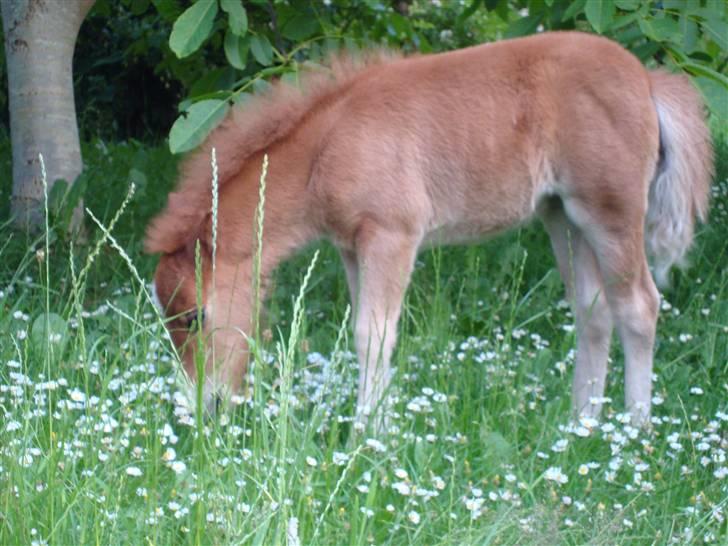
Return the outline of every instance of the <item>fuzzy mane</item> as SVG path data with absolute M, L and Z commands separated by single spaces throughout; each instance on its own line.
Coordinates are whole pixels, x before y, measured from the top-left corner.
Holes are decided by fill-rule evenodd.
M 320 104 L 345 91 L 355 78 L 373 66 L 389 62 L 398 57 L 389 51 L 376 50 L 360 55 L 340 54 L 328 60 L 326 69 L 306 71 L 301 77 L 301 83 L 298 87 L 278 80 L 267 92 L 231 109 L 225 120 L 211 132 L 203 144 L 182 162 L 177 190 L 169 194 L 167 206 L 152 222 L 146 231 L 145 250 L 150 253 L 172 253 L 194 238 L 211 209 L 211 151 L 215 147 L 218 166 L 218 179 L 219 191 L 240 172 L 248 158 L 292 133 L 307 115 Z

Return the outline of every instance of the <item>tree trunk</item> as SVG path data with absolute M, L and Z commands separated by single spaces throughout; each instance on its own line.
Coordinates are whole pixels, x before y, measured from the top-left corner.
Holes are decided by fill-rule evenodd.
M 82 163 L 74 99 L 72 63 L 75 44 L 80 26 L 95 0 L 0 0 L 1 4 L 7 66 L 13 169 L 13 184 L 11 210 L 16 226 L 35 229 L 43 224 L 44 214 L 43 186 L 38 155 L 42 153 L 47 173 L 49 190 L 54 181 L 62 178 L 72 184 L 82 170 Z M 82 216 L 81 205 L 75 210 L 71 229 L 79 228 Z

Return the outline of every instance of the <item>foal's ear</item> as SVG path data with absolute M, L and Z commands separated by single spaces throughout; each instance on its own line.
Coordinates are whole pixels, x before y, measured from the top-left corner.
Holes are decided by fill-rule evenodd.
M 189 204 L 189 196 L 176 192 L 169 194 L 167 208 L 152 220 L 147 229 L 144 244 L 144 250 L 148 253 L 173 253 L 186 244 L 189 239 L 196 233 L 204 214 L 200 214 L 200 209 Z
M 147 228 L 144 243 L 144 250 L 146 253 L 153 254 L 157 253 L 170 254 L 176 251 L 184 244 L 184 240 L 178 234 L 175 230 L 170 229 L 170 218 L 166 213 L 162 213 L 161 215 L 155 218 Z

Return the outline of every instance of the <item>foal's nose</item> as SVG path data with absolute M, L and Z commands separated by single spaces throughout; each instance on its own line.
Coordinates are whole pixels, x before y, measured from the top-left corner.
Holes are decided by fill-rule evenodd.
M 158 296 L 158 292 L 156 286 L 156 282 L 152 281 L 148 286 L 149 293 L 151 298 L 152 302 L 158 310 L 162 313 L 165 311 Z
M 218 412 L 220 408 L 221 402 L 219 395 L 215 391 L 206 388 L 203 392 L 203 406 L 204 414 L 209 417 L 214 417 Z

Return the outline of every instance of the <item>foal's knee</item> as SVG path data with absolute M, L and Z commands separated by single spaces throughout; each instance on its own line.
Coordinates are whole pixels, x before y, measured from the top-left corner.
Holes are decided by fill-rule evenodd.
M 639 281 L 634 282 L 617 292 L 612 306 L 615 318 L 621 326 L 634 335 L 651 340 L 654 336 L 659 309 L 659 293 L 648 271 Z
M 655 323 L 657 319 L 659 308 L 659 294 L 653 281 L 649 273 L 642 277 L 641 282 L 635 284 L 632 291 L 632 298 L 635 302 L 634 309 L 634 313 L 639 316 L 635 317 L 642 323 L 647 325 L 651 325 Z
M 580 334 L 591 344 L 603 344 L 608 342 L 612 331 L 612 321 L 610 308 L 604 294 L 599 294 L 589 300 L 583 300 L 576 303 L 576 310 L 578 326 Z

